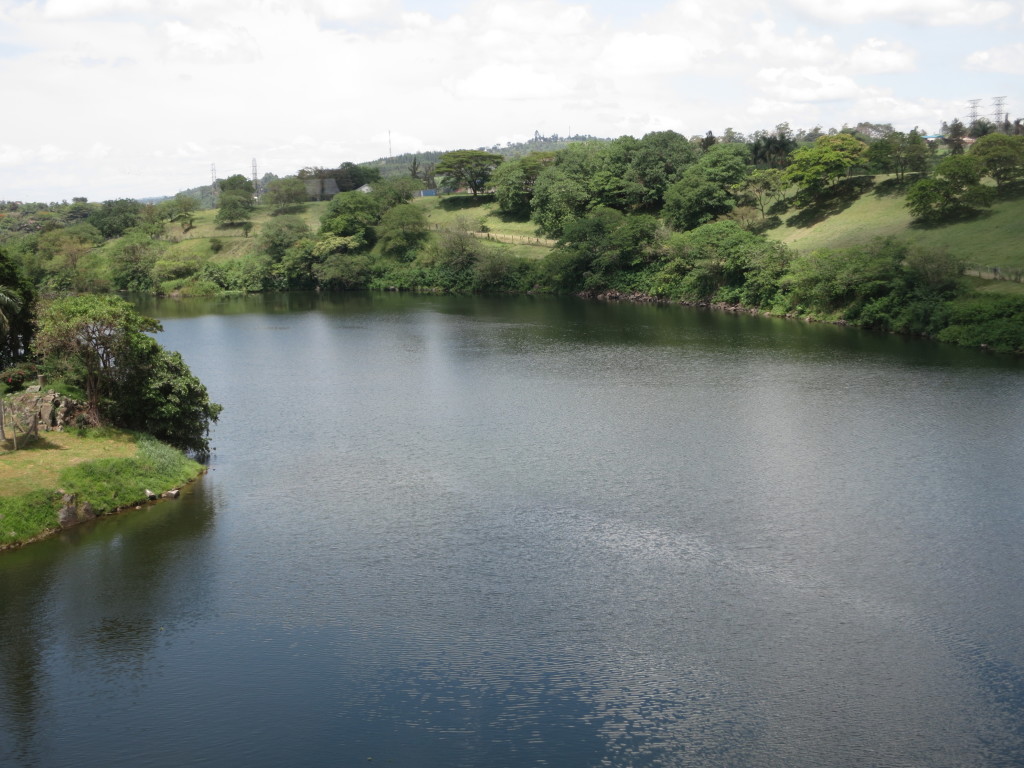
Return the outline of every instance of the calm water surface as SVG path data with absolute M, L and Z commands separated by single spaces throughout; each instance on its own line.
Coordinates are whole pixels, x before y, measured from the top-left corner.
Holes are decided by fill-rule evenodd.
M 1024 365 L 978 353 L 838 328 L 670 308 L 554 300 L 296 295 L 205 303 L 150 303 L 143 308 L 164 320 L 163 345 L 179 350 L 224 408 L 210 470 L 182 499 L 75 529 L 55 539 L 0 556 L 0 764 L 7 766 L 757 766 L 1019 766 L 1024 764 Z

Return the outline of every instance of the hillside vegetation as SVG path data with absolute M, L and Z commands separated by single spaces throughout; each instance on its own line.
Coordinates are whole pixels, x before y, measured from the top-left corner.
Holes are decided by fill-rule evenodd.
M 994 202 L 990 208 L 973 218 L 928 225 L 916 223 L 905 205 L 906 185 L 897 185 L 890 175 L 866 178 L 867 185 L 858 185 L 857 192 L 822 210 L 798 211 L 783 216 L 781 225 L 766 230 L 766 236 L 802 251 L 842 248 L 866 244 L 876 237 L 896 237 L 911 245 L 927 249 L 944 250 L 960 255 L 969 271 L 994 278 L 993 266 L 1005 278 L 1024 268 L 1024 195 L 1007 196 Z M 1013 282 L 1000 281 L 990 286 L 990 290 L 1016 292 Z
M 1011 134 L 1024 124 L 957 126 L 955 120 L 942 143 L 928 143 L 917 130 L 902 134 L 885 125 L 865 124 L 841 130 L 792 132 L 786 124 L 747 138 L 734 133 L 688 138 L 671 131 L 601 141 L 541 142 L 532 153 L 462 150 L 410 159 L 406 169 L 342 163 L 337 169 L 304 168 L 291 177 L 268 180 L 258 199 L 253 181 L 238 175 L 218 182 L 216 209 L 198 211 L 198 200 L 185 194 L 149 207 L 127 200 L 28 207 L 9 204 L 0 220 L 0 241 L 27 297 L 33 291 L 139 291 L 186 296 L 234 292 L 355 289 L 466 292 L 548 291 L 721 305 L 927 336 L 1004 351 L 1024 351 L 1023 255 L 1017 246 L 1024 226 L 1024 136 Z

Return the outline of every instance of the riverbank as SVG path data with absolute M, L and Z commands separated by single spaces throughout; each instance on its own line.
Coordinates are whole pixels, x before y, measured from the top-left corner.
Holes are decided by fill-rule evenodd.
M 140 506 L 169 492 L 173 493 L 202 474 L 205 468 L 178 451 L 148 436 L 115 430 L 88 430 L 71 432 L 46 432 L 22 450 L 0 450 L 0 551 L 25 545 L 87 520 Z

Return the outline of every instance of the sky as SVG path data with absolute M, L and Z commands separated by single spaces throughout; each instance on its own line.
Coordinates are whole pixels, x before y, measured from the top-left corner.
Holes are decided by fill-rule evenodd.
M 543 135 L 585 134 L 610 138 L 671 129 L 688 136 L 731 128 L 745 134 L 787 122 L 794 128 L 835 127 L 866 121 L 935 132 L 944 120 L 970 117 L 970 99 L 980 99 L 978 114 L 992 117 L 995 97 L 1003 97 L 1011 119 L 1024 114 L 1024 0 L 729 0 L 724 3 L 651 0 L 4 0 L 0 2 L 0 200 L 49 201 L 162 196 L 209 183 L 213 166 L 218 177 L 253 171 L 288 176 L 303 167 L 369 161 L 392 154 L 501 145 Z

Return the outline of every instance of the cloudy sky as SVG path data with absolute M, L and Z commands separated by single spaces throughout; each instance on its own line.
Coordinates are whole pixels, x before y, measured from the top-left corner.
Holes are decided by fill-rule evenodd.
M 606 137 L 668 129 L 691 135 L 731 128 L 746 133 L 787 121 L 795 128 L 878 122 L 935 131 L 943 120 L 968 117 L 968 99 L 981 99 L 980 113 L 992 115 L 994 97 L 1004 96 L 1011 117 L 1024 116 L 1024 0 L 731 0 L 719 3 L 684 0 L 65 0 L 0 0 L 0 200 L 53 201 L 84 195 L 91 200 L 164 195 L 209 182 L 213 163 L 219 176 L 251 172 L 251 164 L 283 176 L 304 166 L 373 160 L 394 153 L 476 147 L 570 132 Z

